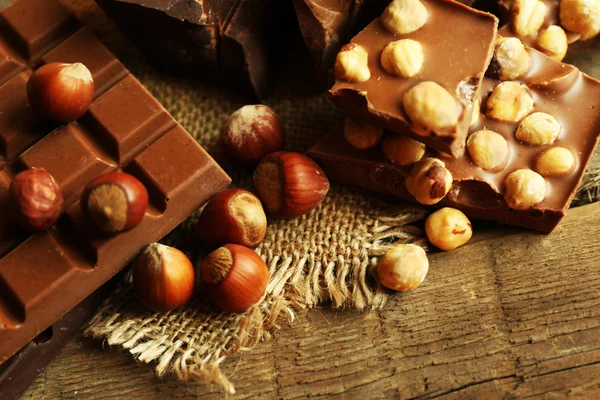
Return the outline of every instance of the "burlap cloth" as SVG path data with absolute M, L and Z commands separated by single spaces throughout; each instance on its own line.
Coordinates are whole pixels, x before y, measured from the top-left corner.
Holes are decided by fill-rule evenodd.
M 229 355 L 253 347 L 259 340 L 266 339 L 282 324 L 293 321 L 297 312 L 327 301 L 333 307 L 351 307 L 362 310 L 383 307 L 388 293 L 380 289 L 369 273 L 377 257 L 393 244 L 403 242 L 414 242 L 425 245 L 424 236 L 418 223 L 428 214 L 424 209 L 385 201 L 355 188 L 333 185 L 328 196 L 318 208 L 306 216 L 290 221 L 270 220 L 266 239 L 256 250 L 265 260 L 270 269 L 271 277 L 265 300 L 242 316 L 220 312 L 200 295 L 187 306 L 169 313 L 155 313 L 144 310 L 132 294 L 129 279 L 125 280 L 111 297 L 106 301 L 87 327 L 86 334 L 129 351 L 134 358 L 146 363 L 152 363 L 158 376 L 172 373 L 182 380 L 201 380 L 221 385 L 227 392 L 234 392 L 234 386 L 218 367 Z M 232 177 L 235 186 L 251 188 L 251 172 L 236 168 L 223 157 L 218 139 L 220 126 L 230 113 L 244 104 L 243 100 L 229 93 L 199 82 L 161 74 L 151 68 L 140 55 L 120 34 L 91 0 L 65 0 L 107 45 L 190 133 L 224 168 Z M 290 47 L 296 49 L 291 54 L 273 92 L 265 102 L 276 110 L 285 125 L 288 150 L 305 151 L 322 136 L 334 128 L 342 116 L 316 88 L 307 54 L 299 41 Z M 192 229 L 195 219 L 194 215 L 162 241 L 183 250 L 197 261 L 200 245 Z M 600 198 L 600 161 L 595 157 L 577 197 L 577 205 Z M 580 63 L 588 63 L 587 71 L 591 73 L 589 57 L 585 55 Z

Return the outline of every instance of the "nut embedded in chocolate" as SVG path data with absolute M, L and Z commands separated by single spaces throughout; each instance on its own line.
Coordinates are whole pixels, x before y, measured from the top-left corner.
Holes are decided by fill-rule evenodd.
M 541 0 L 515 0 L 513 4 L 511 12 L 512 22 L 512 28 L 514 32 L 523 37 L 529 36 L 529 35 L 538 31 L 541 27 L 544 21 L 546 14 L 546 6 Z
M 535 112 L 523 119 L 519 125 L 515 134 L 515 137 L 526 144 L 538 146 L 552 144 L 559 136 L 561 129 L 560 123 L 552 116 L 543 112 Z
M 470 135 L 467 141 L 467 149 L 473 162 L 480 167 L 486 170 L 492 170 L 504 166 L 507 160 L 509 152 L 508 144 L 504 137 L 496 132 L 489 130 L 481 130 L 475 132 Z
M 383 130 L 380 128 L 363 120 L 349 116 L 344 119 L 344 137 L 351 146 L 358 149 L 364 149 L 373 147 L 379 144 L 383 137 Z
M 460 114 L 460 108 L 455 99 L 448 91 L 438 84 L 432 81 L 426 81 L 417 84 L 413 87 L 404 95 L 403 102 L 404 109 L 417 133 L 425 134 L 431 130 L 441 136 L 448 134 L 447 130 L 457 124 Z
M 424 59 L 423 50 L 421 44 L 417 41 L 410 39 L 402 39 L 389 43 L 383 50 L 381 54 L 381 63 L 383 68 L 390 74 L 405 78 L 411 77 L 418 73 L 422 67 Z
M 384 11 L 381 16 L 381 22 L 387 30 L 393 33 L 402 35 L 417 31 L 419 29 L 426 23 L 429 17 L 429 13 L 423 4 L 418 0 L 393 0 Z
M 557 25 L 551 25 L 544 30 L 538 37 L 537 42 L 537 48 L 550 57 L 560 62 L 565 56 L 568 49 L 568 38 L 563 28 Z
M 549 149 L 540 154 L 536 161 L 535 168 L 536 171 L 543 176 L 557 176 L 569 174 L 573 169 L 575 165 L 575 157 L 572 152 L 572 151 L 564 147 L 557 146 Z
M 545 179 L 534 171 L 527 169 L 520 169 L 512 173 L 506 178 L 505 185 L 505 200 L 510 207 L 517 210 L 523 210 L 528 209 L 545 199 L 547 189 Z
M 526 86 L 513 81 L 505 81 L 496 86 L 487 101 L 486 110 L 486 116 L 500 121 L 513 122 L 519 122 L 533 110 L 533 99 Z
M 494 52 L 487 74 L 492 77 L 502 80 L 511 80 L 516 79 L 523 75 L 528 71 L 530 62 L 530 57 L 523 43 L 517 38 L 505 38 L 499 37 Z
M 563 27 L 572 32 L 580 33 L 580 40 L 586 40 L 592 38 L 600 33 L 600 2 L 592 0 L 560 0 L 560 20 Z
M 368 64 L 368 54 L 364 47 L 351 43 L 342 47 L 336 58 L 334 69 L 336 78 L 350 82 L 363 82 L 369 80 L 371 75 Z
M 405 166 L 410 165 L 422 159 L 426 150 L 426 146 L 422 143 L 407 137 L 402 136 L 395 134 L 393 134 L 386 137 L 382 144 L 382 150 L 385 157 L 392 162 L 400 166 Z

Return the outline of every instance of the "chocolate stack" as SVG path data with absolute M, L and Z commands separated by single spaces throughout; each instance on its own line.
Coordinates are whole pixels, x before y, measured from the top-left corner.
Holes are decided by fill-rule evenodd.
M 335 82 L 329 92 L 332 101 L 350 115 L 337 131 L 331 133 L 309 151 L 331 179 L 423 204 L 455 207 L 471 217 L 525 227 L 548 233 L 555 229 L 568 208 L 598 141 L 600 130 L 600 116 L 597 107 L 600 96 L 600 82 L 584 74 L 571 65 L 561 63 L 540 52 L 525 45 L 517 38 L 507 38 L 496 34 L 497 20 L 492 16 L 448 0 L 394 0 L 385 11 L 338 53 L 334 70 Z

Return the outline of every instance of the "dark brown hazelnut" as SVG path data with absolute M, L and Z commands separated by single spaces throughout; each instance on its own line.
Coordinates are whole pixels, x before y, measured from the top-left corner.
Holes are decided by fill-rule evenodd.
M 133 176 L 122 172 L 114 172 L 98 176 L 88 184 L 82 196 L 81 205 L 86 216 L 102 231 L 109 234 L 118 233 L 132 229 L 140 223 L 145 213 L 148 203 L 148 192 L 142 183 Z
M 330 184 L 324 172 L 313 160 L 302 154 L 291 152 L 278 152 L 266 156 L 260 163 L 254 173 L 253 179 L 257 194 L 269 214 L 278 218 L 293 218 L 306 214 L 315 208 L 324 198 L 329 190 Z
M 254 165 L 260 161 L 265 155 L 283 149 L 285 140 L 282 123 L 277 115 L 270 107 L 263 105 L 246 105 L 234 112 L 230 116 L 225 122 L 221 129 L 222 141 L 226 154 L 234 161 L 243 165 Z
M 202 240 L 210 245 L 217 246 L 229 243 L 239 244 L 248 247 L 256 247 L 265 237 L 267 225 L 267 219 L 260 200 L 253 194 L 243 189 L 236 188 L 225 190 L 213 197 L 203 210 L 198 221 L 197 228 Z
M 52 176 L 43 168 L 35 168 L 23 171 L 16 175 L 11 182 L 10 187 L 10 194 L 14 210 L 14 214 L 17 221 L 24 229 L 35 231 L 43 230 L 48 228 L 55 224 L 62 214 L 64 210 L 64 200 L 61 188 Z
M 33 110 L 43 118 L 60 122 L 68 122 L 73 121 L 85 114 L 92 102 L 94 93 L 94 83 L 92 75 L 86 66 L 80 63 L 69 64 L 63 63 L 50 63 L 41 67 L 34 72 L 27 82 L 27 93 L 29 102 Z

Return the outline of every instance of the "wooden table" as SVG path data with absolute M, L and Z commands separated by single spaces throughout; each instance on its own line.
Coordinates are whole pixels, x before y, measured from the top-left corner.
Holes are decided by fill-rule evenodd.
M 470 244 L 451 252 L 432 255 L 429 276 L 419 289 L 411 293 L 394 295 L 383 310 L 375 313 L 359 313 L 352 310 L 334 311 L 327 306 L 301 314 L 297 321 L 276 333 L 275 338 L 226 361 L 223 369 L 236 385 L 237 394 L 231 398 L 284 399 L 329 396 L 364 399 L 370 398 L 519 399 L 528 397 L 550 399 L 569 397 L 584 399 L 600 399 L 600 203 L 572 209 L 556 232 L 547 236 L 515 229 L 486 229 L 476 232 Z M 23 399 L 88 399 L 221 398 L 226 396 L 218 387 L 200 383 L 184 383 L 171 379 L 156 379 L 150 366 L 138 366 L 125 351 L 102 349 L 99 342 L 78 338 L 73 340 L 24 395 Z

